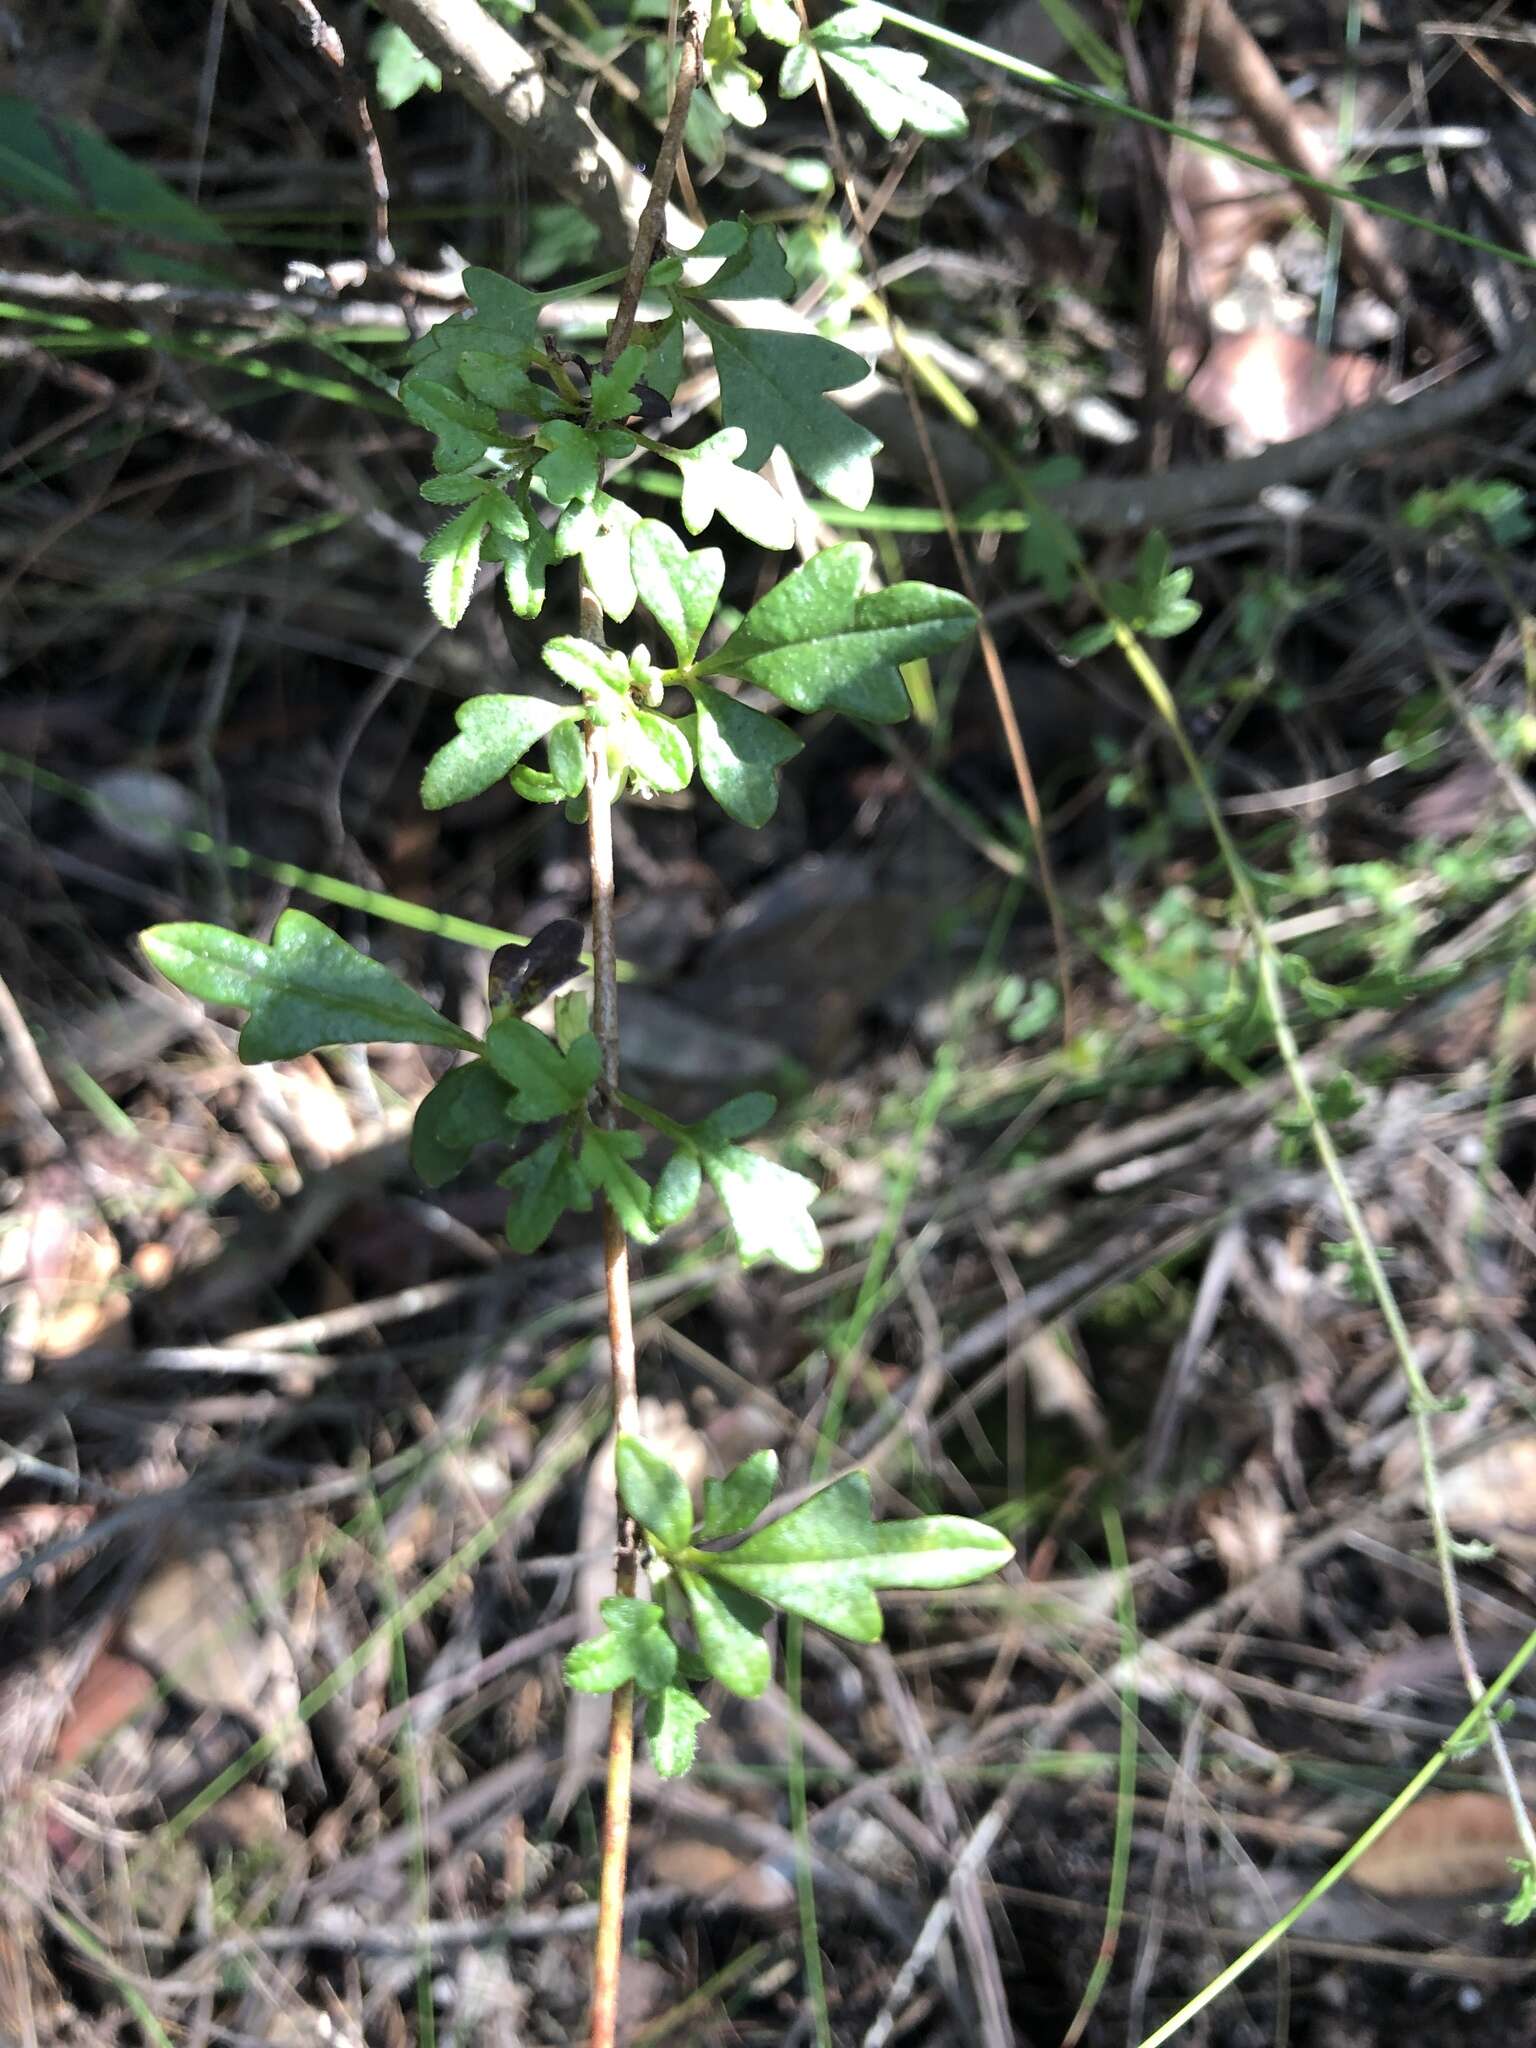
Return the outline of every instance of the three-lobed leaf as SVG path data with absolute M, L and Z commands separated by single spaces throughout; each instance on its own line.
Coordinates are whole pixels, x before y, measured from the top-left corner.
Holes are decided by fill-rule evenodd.
M 974 630 L 976 611 L 962 594 L 913 581 L 864 593 L 872 553 L 865 543 L 849 542 L 826 549 L 777 585 L 755 604 L 722 648 L 698 667 L 701 674 L 729 674 L 765 687 L 794 708 L 813 712 L 833 703 L 867 718 L 902 716 L 907 699 L 894 672 L 899 665 L 959 645 Z M 895 710 L 898 691 L 903 712 Z
M 690 534 L 700 534 L 717 513 L 740 534 L 764 548 L 783 549 L 792 545 L 795 531 L 793 515 L 785 500 L 769 481 L 739 461 L 747 446 L 747 435 L 740 426 L 725 427 L 690 449 L 668 448 L 665 452 L 678 468 L 682 487 L 681 508 L 683 523 Z
M 873 489 L 872 457 L 881 441 L 823 395 L 859 382 L 869 374 L 862 357 L 822 337 L 736 327 L 696 306 L 695 321 L 709 339 L 721 385 L 722 412 L 728 425 L 740 428 L 747 436 L 743 459 L 749 468 L 757 468 L 777 445 L 829 496 L 856 510 L 868 505 Z
M 484 1045 L 485 1058 L 500 1077 L 515 1091 L 514 1112 L 521 1121 L 534 1122 L 565 1116 L 583 1107 L 600 1071 L 600 1048 L 589 1033 L 565 1051 L 524 1019 L 514 1015 L 498 1018 L 488 1029 Z
M 499 1183 L 513 1194 L 506 1221 L 506 1237 L 512 1250 L 526 1254 L 540 1249 L 561 1217 L 568 1212 L 585 1212 L 591 1208 L 591 1191 L 579 1173 L 563 1133 L 554 1134 L 504 1173 Z
M 140 935 L 148 959 L 178 987 L 204 1001 L 246 1008 L 251 1013 L 240 1037 L 240 1058 L 249 1063 L 292 1058 L 322 1047 L 354 1043 L 407 1042 L 478 1051 L 478 1040 L 448 1020 L 376 961 L 357 951 L 310 914 L 290 908 L 278 918 L 271 945 L 211 925 L 191 923 L 156 925 Z
M 1012 1545 L 999 1530 L 965 1517 L 941 1516 L 875 1523 L 868 1480 L 860 1471 L 843 1477 L 729 1551 L 708 1558 L 710 1577 L 858 1642 L 878 1641 L 883 1626 L 875 1590 L 958 1588 L 993 1573 L 1012 1557 Z
M 768 1257 L 795 1272 L 810 1272 L 820 1267 L 825 1253 L 809 1209 L 820 1191 L 813 1181 L 762 1156 L 730 1143 L 700 1148 L 703 1171 L 723 1203 L 743 1263 L 749 1265 Z

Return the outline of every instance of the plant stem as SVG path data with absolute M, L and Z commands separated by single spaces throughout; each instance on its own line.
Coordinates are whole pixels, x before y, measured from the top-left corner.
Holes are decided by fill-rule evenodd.
M 602 1838 L 598 1926 L 596 1930 L 590 2048 L 612 2048 L 616 2032 L 631 1803 L 635 1690 L 631 1681 L 613 1693 Z M 587 734 L 588 840 L 592 898 L 592 950 L 594 965 L 593 1028 L 603 1054 L 598 1116 L 611 1124 L 619 1074 L 617 966 L 615 953 L 611 775 L 604 732 L 594 727 Z M 600 1197 L 614 1423 L 617 1433 L 638 1431 L 637 1383 L 627 1236 L 607 1197 Z M 620 1507 L 615 1588 L 620 1596 L 634 1596 L 637 1574 L 636 1533 Z M 593 623 L 585 616 L 591 594 L 583 592 L 584 631 Z
M 617 2026 L 634 1750 L 635 1687 L 632 1681 L 614 1691 L 610 1722 L 589 2048 L 614 2048 Z M 602 1058 L 597 1117 L 610 1126 L 619 1100 L 618 974 L 615 946 L 611 768 L 605 731 L 592 724 L 585 733 L 594 997 L 592 1022 Z M 652 258 L 664 224 L 666 203 L 681 155 L 687 111 L 703 67 L 699 20 L 690 8 L 678 24 L 682 47 L 678 77 L 648 199 L 640 218 L 615 317 L 605 344 L 601 367 L 609 369 L 630 338 Z M 613 1419 L 616 1433 L 638 1433 L 638 1400 L 627 1238 L 622 1223 L 606 1197 L 600 1196 L 609 1334 Z M 615 1575 L 617 1595 L 633 1597 L 637 1579 L 637 1530 L 620 1505 Z M 605 644 L 604 613 L 596 594 L 583 584 L 580 602 L 581 635 L 599 646 Z
M 702 47 L 698 18 L 690 8 L 679 21 L 680 63 L 667 123 L 659 146 L 650 193 L 637 224 L 635 242 L 601 361 L 602 370 L 609 370 L 630 339 L 652 259 L 664 225 L 666 206 L 681 154 L 687 114 L 695 88 L 702 73 Z

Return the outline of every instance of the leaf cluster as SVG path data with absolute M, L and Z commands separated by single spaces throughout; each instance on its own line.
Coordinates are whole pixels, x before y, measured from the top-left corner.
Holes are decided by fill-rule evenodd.
M 863 543 L 843 543 L 821 552 L 759 599 L 715 653 L 702 657 L 700 648 L 720 600 L 725 564 L 719 549 L 690 550 L 660 521 L 632 519 L 622 569 L 631 605 L 642 602 L 670 646 L 672 661 L 656 660 L 644 642 L 626 654 L 579 637 L 561 634 L 544 643 L 543 661 L 575 699 L 488 695 L 465 701 L 456 714 L 459 732 L 428 765 L 421 792 L 429 810 L 469 800 L 505 778 L 529 801 L 581 803 L 585 784 L 582 731 L 596 732 L 612 791 L 674 794 L 688 787 L 696 768 L 703 785 L 729 815 L 752 828 L 766 824 L 777 804 L 777 771 L 802 745 L 783 723 L 721 687 L 728 679 L 760 689 L 795 711 L 838 710 L 871 722 L 901 720 L 909 708 L 899 665 L 959 644 L 973 630 L 975 611 L 960 594 L 915 582 L 866 592 L 871 550 Z M 542 740 L 546 768 L 528 767 L 525 756 Z M 669 692 L 686 694 L 686 710 L 664 711 Z M 607 565 L 609 595 L 620 568 Z
M 721 1481 L 705 1481 L 703 1516 L 697 1519 L 686 1484 L 673 1467 L 644 1441 L 626 1434 L 617 1443 L 617 1478 L 621 1501 L 643 1534 L 656 1601 L 617 1598 L 602 1602 L 603 1634 L 577 1645 L 566 1658 L 566 1679 L 574 1689 L 600 1693 L 633 1682 L 646 1700 L 646 1724 L 656 1769 L 663 1776 L 681 1775 L 693 1761 L 698 1726 L 708 1716 L 691 1688 L 711 1678 L 738 1697 L 757 1698 L 768 1685 L 772 1661 L 762 1631 L 775 1610 L 811 1621 L 855 1643 L 877 1642 L 884 1626 L 876 1592 L 890 1588 L 937 1589 L 968 1585 L 999 1569 L 1012 1556 L 1012 1545 L 998 1529 L 971 1519 L 943 1515 L 877 1524 L 873 1519 L 869 1483 L 861 1472 L 848 1473 L 765 1526 L 753 1528 L 770 1505 L 779 1475 L 773 1452 L 756 1452 Z M 708 1547 L 732 1538 L 741 1538 L 725 1549 Z
M 429 1186 L 456 1177 L 482 1142 L 526 1146 L 500 1178 L 510 1197 L 505 1231 L 513 1250 L 538 1250 L 564 1214 L 590 1210 L 594 1193 L 604 1194 L 632 1237 L 647 1244 L 691 1214 L 706 1182 L 715 1190 L 744 1263 L 770 1259 L 798 1272 L 816 1268 L 823 1251 L 810 1211 L 816 1184 L 738 1142 L 763 1128 L 777 1105 L 761 1091 L 736 1097 L 694 1125 L 682 1125 L 629 1096 L 624 1106 L 661 1136 L 669 1149 L 653 1183 L 635 1165 L 648 1148 L 641 1131 L 611 1129 L 594 1115 L 601 1060 L 580 995 L 557 997 L 553 1039 L 502 1004 L 482 1040 L 456 1026 L 380 964 L 353 948 L 308 913 L 290 909 L 279 918 L 270 945 L 207 924 L 181 923 L 152 927 L 140 939 L 149 960 L 187 994 L 250 1012 L 240 1040 L 241 1058 L 253 1062 L 297 1057 L 319 1048 L 357 1042 L 402 1042 L 445 1047 L 474 1055 L 445 1073 L 417 1109 L 411 1145 L 412 1167 Z

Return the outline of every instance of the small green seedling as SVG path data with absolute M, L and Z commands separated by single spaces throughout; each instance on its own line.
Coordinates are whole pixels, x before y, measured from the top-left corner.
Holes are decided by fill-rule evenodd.
M 1012 1544 L 999 1530 L 979 1521 L 946 1515 L 875 1524 L 868 1481 L 860 1470 L 843 1475 L 774 1521 L 752 1530 L 770 1505 L 779 1475 L 775 1453 L 761 1450 L 720 1481 L 706 1481 L 703 1516 L 697 1521 L 686 1484 L 670 1464 L 641 1440 L 624 1434 L 616 1446 L 619 1498 L 641 1533 L 655 1600 L 616 1596 L 601 1603 L 604 1633 L 574 1647 L 565 1661 L 566 1681 L 577 1691 L 606 1692 L 632 1681 L 645 1700 L 645 1722 L 655 1766 L 661 1776 L 680 1776 L 693 1762 L 698 1726 L 708 1717 L 693 1688 L 711 1678 L 737 1697 L 757 1698 L 770 1682 L 770 1654 L 761 1632 L 775 1610 L 808 1620 L 857 1643 L 879 1641 L 884 1620 L 875 1594 L 881 1589 L 941 1589 L 967 1585 L 998 1570 L 1012 1555 Z M 712 1547 L 733 1536 L 741 1539 L 727 1548 Z

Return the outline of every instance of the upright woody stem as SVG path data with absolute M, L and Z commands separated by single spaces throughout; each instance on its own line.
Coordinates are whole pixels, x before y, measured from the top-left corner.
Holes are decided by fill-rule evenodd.
M 631 1681 L 612 1694 L 589 2048 L 615 2048 L 633 1771 L 635 1688 Z M 615 943 L 611 765 L 603 729 L 588 727 L 585 742 L 594 975 L 593 1029 L 602 1053 L 600 1117 L 611 1123 L 619 1087 L 618 991 Z M 629 339 L 664 219 L 666 202 L 676 170 L 689 103 L 703 67 L 698 21 L 690 10 L 681 21 L 682 54 L 676 88 L 656 162 L 654 178 L 603 355 L 603 367 L 610 367 Z M 611 1366 L 612 1405 L 616 1432 L 635 1433 L 639 1423 L 627 1233 L 609 1201 L 600 1197 Z M 620 1507 L 616 1561 L 616 1592 L 631 1597 L 638 1581 L 636 1531 Z M 599 644 L 604 641 L 603 614 L 595 595 L 584 587 L 581 597 L 582 635 Z

